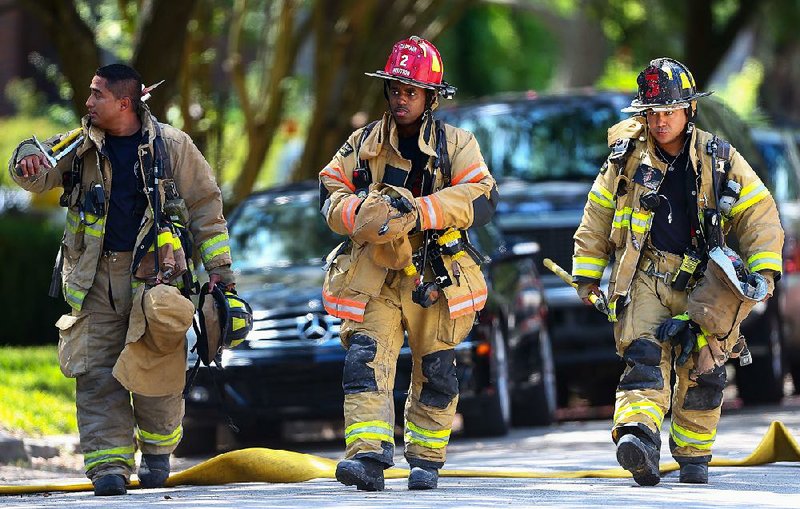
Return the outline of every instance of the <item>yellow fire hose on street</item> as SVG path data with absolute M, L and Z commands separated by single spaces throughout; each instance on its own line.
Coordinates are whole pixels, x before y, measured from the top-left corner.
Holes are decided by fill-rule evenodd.
M 218 485 L 248 482 L 283 483 L 303 482 L 314 479 L 335 479 L 336 460 L 295 452 L 262 448 L 249 448 L 225 453 L 185 470 L 171 475 L 165 485 L 169 487 L 183 485 Z M 713 458 L 709 465 L 718 467 L 757 466 L 777 462 L 800 462 L 800 448 L 783 423 L 774 420 L 754 452 L 742 459 Z M 597 478 L 630 478 L 630 473 L 620 468 L 609 469 L 561 471 L 489 470 L 440 470 L 440 477 L 554 479 Z M 74 484 L 0 486 L 0 495 L 14 495 L 56 491 L 65 492 L 90 491 L 94 488 L 89 482 Z M 408 470 L 392 468 L 385 471 L 387 480 L 408 477 Z M 662 463 L 660 469 L 662 474 L 679 469 L 677 462 Z M 132 480 L 129 487 L 138 487 L 138 481 Z

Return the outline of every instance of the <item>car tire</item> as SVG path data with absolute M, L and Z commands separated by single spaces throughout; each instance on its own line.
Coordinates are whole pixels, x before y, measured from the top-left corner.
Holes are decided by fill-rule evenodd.
M 784 380 L 785 368 L 783 354 L 780 318 L 777 312 L 769 310 L 763 320 L 763 326 L 760 330 L 766 330 L 763 344 L 753 342 L 749 346 L 753 359 L 752 365 L 739 366 L 738 360 L 734 360 L 737 388 L 739 396 L 744 404 L 769 404 L 781 402 L 784 395 Z
M 521 426 L 544 426 L 552 424 L 556 420 L 557 386 L 551 345 L 549 336 L 546 330 L 542 330 L 535 341 L 534 349 L 538 354 L 531 361 L 529 377 L 524 386 L 515 392 L 513 396 L 514 404 L 512 408 L 513 424 Z
M 204 456 L 216 454 L 217 450 L 217 426 L 201 425 L 196 425 L 184 423 L 183 428 L 183 436 L 179 444 L 173 453 L 174 456 L 179 457 Z
M 463 435 L 470 437 L 503 436 L 508 433 L 511 421 L 511 403 L 509 381 L 508 362 L 504 337 L 497 321 L 492 324 L 492 346 L 491 371 L 494 390 L 490 393 L 483 394 L 476 396 L 468 407 L 462 412 L 463 424 Z

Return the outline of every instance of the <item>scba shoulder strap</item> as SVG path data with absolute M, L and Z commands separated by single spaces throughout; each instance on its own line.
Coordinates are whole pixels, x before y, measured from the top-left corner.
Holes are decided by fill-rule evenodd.
M 368 161 L 360 158 L 353 172 L 353 184 L 356 190 L 355 194 L 363 198 L 368 192 L 369 186 L 372 182 L 371 170 Z M 366 125 L 362 131 L 354 151 L 357 158 L 359 156 L 361 147 L 373 129 L 380 121 L 376 120 Z
M 437 138 L 436 143 L 436 155 L 434 163 L 442 174 L 444 187 L 450 186 L 451 170 L 451 164 L 447 148 L 446 137 L 444 123 L 440 120 L 435 121 Z M 365 195 L 368 191 L 369 186 L 372 182 L 372 175 L 368 160 L 358 159 L 357 165 L 353 172 L 353 182 L 357 195 Z M 380 122 L 376 120 L 368 124 L 363 130 L 360 136 L 354 151 L 357 157 L 360 152 L 360 149 L 366 139 L 374 128 Z

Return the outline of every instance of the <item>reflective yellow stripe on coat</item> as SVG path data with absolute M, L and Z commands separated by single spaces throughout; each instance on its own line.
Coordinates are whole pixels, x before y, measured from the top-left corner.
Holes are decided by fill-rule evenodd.
M 631 207 L 625 207 L 621 210 L 614 211 L 615 213 L 612 225 L 613 228 L 629 228 L 636 233 L 643 233 L 649 230 L 652 214 L 649 212 L 634 212 Z
M 769 192 L 763 183 L 758 180 L 746 186 L 741 190 L 739 198 L 731 210 L 731 217 L 736 215 L 762 200 L 769 195 Z
M 573 276 L 581 276 L 596 279 L 601 279 L 604 270 L 608 263 L 607 259 L 596 258 L 590 257 L 578 256 L 573 258 Z
M 588 199 L 600 205 L 605 208 L 611 209 L 615 209 L 615 201 L 612 193 L 598 183 L 595 183 L 589 193 Z
M 230 254 L 229 239 L 227 233 L 222 233 L 209 238 L 200 245 L 200 250 L 203 262 L 207 263 L 216 256 L 223 254 Z
M 759 252 L 749 257 L 747 262 L 750 271 L 753 272 L 768 269 L 778 272 L 782 272 L 782 255 L 778 253 L 765 251 L 763 252 Z

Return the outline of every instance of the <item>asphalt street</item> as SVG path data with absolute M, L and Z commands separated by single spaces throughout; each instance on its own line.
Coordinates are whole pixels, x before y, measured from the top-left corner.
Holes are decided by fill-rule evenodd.
M 667 473 L 657 487 L 639 487 L 630 479 L 526 479 L 440 478 L 440 489 L 424 492 L 407 491 L 405 479 L 389 479 L 384 493 L 359 492 L 329 479 L 317 479 L 301 483 L 245 483 L 211 486 L 184 486 L 151 490 L 131 489 L 127 496 L 106 498 L 94 497 L 91 492 L 33 494 L 0 496 L 0 506 L 12 508 L 87 508 L 91 507 L 120 508 L 140 507 L 239 508 L 281 507 L 292 508 L 325 507 L 435 508 L 562 507 L 727 507 L 800 508 L 800 463 L 782 462 L 758 467 L 711 467 L 709 485 L 685 485 L 678 483 L 677 472 Z M 555 473 L 563 471 L 615 468 L 614 444 L 610 443 L 607 419 L 578 422 L 566 422 L 546 428 L 519 428 L 503 438 L 478 440 L 454 438 L 448 451 L 447 469 L 524 470 Z M 714 448 L 715 458 L 743 459 L 754 450 L 772 421 L 782 421 L 796 441 L 800 443 L 800 403 L 796 399 L 778 407 L 762 407 L 725 411 Z M 324 444 L 287 444 L 287 448 L 335 459 L 341 457 L 341 449 L 335 442 Z M 671 461 L 666 444 L 667 434 L 663 431 L 662 463 Z M 85 478 L 57 479 L 57 482 L 85 483 Z M 399 454 L 396 459 L 397 467 L 408 467 Z M 25 484 L 27 480 L 19 479 L 13 484 Z M 42 478 L 28 483 L 43 483 Z

